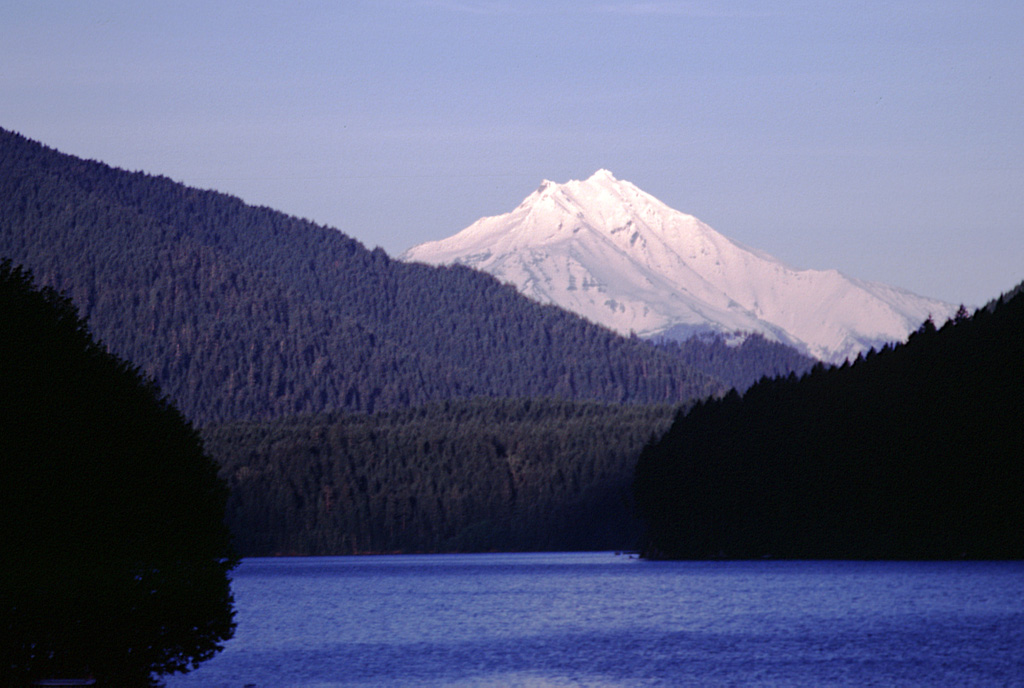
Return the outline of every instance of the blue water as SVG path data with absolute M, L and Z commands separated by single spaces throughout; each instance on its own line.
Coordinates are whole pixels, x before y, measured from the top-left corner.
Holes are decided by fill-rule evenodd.
M 335 558 L 246 559 L 233 575 L 239 628 L 222 653 L 192 673 L 167 679 L 169 687 L 402 686 L 608 686 L 765 685 L 931 686 L 1024 685 L 1024 562 L 649 562 L 609 553 L 545 554 L 425 555 Z

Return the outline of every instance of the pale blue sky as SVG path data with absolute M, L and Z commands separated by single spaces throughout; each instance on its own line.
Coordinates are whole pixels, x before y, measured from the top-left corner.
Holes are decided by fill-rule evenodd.
M 544 179 L 562 182 L 605 168 L 730 237 L 801 267 L 838 269 L 852 276 L 889 283 L 929 296 L 977 305 L 1024 280 L 1024 3 L 1014 0 L 892 2 L 650 1 L 470 0 L 230 2 L 7 1 L 0 11 L 0 125 L 69 153 L 229 193 L 331 226 L 394 255 L 414 244 L 451 235 L 480 217 L 510 211 Z

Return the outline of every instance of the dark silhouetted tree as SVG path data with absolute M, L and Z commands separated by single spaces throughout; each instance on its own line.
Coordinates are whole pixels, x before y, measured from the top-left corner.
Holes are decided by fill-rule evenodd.
M 92 676 L 105 685 L 149 685 L 161 674 L 185 671 L 215 654 L 234 631 L 233 609 L 228 572 L 235 563 L 223 518 L 227 492 L 194 429 L 138 371 L 97 344 L 70 301 L 51 289 L 35 289 L 30 274 L 6 261 L 0 262 L 0 550 L 5 558 L 0 571 L 0 685 L 26 685 L 42 677 Z

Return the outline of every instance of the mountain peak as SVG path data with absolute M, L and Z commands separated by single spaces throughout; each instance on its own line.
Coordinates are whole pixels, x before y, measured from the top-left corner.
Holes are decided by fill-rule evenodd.
M 585 180 L 570 180 L 564 183 L 559 183 L 545 179 L 534 193 L 538 198 L 548 194 L 559 194 L 563 197 L 578 200 L 583 200 L 578 198 L 582 192 L 584 196 L 590 196 L 603 190 L 607 191 L 623 185 L 628 185 L 628 183 L 621 182 L 608 170 L 603 168 L 598 170 Z M 524 202 L 530 201 L 531 196 L 524 200 Z
M 673 209 L 628 182 L 616 179 L 608 169 L 600 169 L 585 181 L 573 180 L 560 184 L 546 180 L 512 212 L 481 219 L 448 239 L 421 244 L 402 254 L 401 259 L 436 264 L 460 263 L 491 273 L 536 300 L 560 306 L 624 334 L 681 338 L 706 331 L 722 333 L 754 332 L 795 347 L 815 357 L 836 362 L 886 342 L 902 340 L 930 315 L 943 319 L 956 309 L 951 305 L 880 284 L 850 279 L 836 271 L 794 270 L 771 256 L 739 245 L 694 217 Z

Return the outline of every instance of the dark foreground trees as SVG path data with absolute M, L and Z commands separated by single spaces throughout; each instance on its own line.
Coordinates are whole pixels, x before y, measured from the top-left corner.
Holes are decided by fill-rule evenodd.
M 192 426 L 137 371 L 96 344 L 70 302 L 50 289 L 36 290 L 28 274 L 3 260 L 0 264 L 0 553 L 0 685 L 26 685 L 39 678 L 94 676 L 101 685 L 145 685 L 161 674 L 185 670 L 214 655 L 235 628 L 228 573 L 235 562 L 223 520 L 226 491 Z
M 929 321 L 904 344 L 873 352 L 850 365 L 829 369 L 815 367 L 809 375 L 760 381 L 741 396 L 735 393 L 699 405 L 677 420 L 663 438 L 647 447 L 638 461 L 634 483 L 637 506 L 647 524 L 647 554 L 675 558 L 721 558 L 984 559 L 1024 559 L 1024 293 L 968 315 L 965 311 L 939 329 Z

